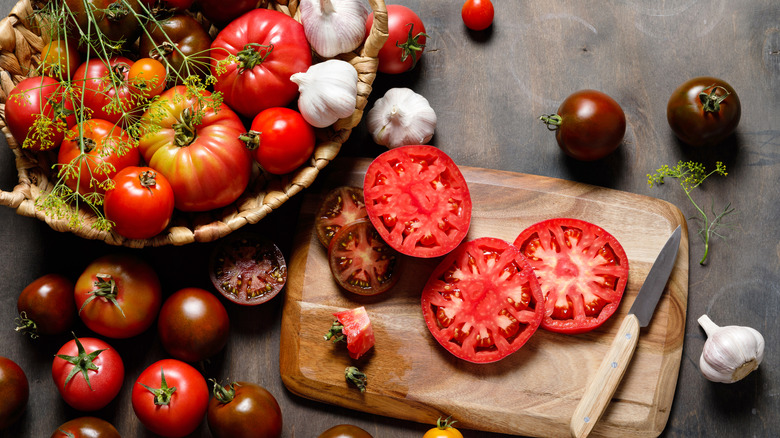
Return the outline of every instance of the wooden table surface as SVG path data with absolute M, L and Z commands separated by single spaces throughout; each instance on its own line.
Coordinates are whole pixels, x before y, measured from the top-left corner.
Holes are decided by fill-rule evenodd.
M 723 233 L 726 238 L 713 240 L 708 265 L 698 265 L 704 246 L 697 236 L 699 224 L 689 218 L 690 256 L 688 311 L 681 367 L 670 417 L 662 437 L 780 437 L 780 343 L 777 313 L 780 308 L 780 113 L 780 7 L 776 0 L 689 0 L 673 2 L 658 0 L 595 1 L 494 0 L 496 16 L 491 30 L 472 33 L 461 24 L 460 1 L 389 1 L 410 6 L 424 20 L 430 38 L 423 59 L 414 71 L 398 76 L 378 75 L 370 105 L 389 88 L 406 86 L 427 97 L 439 118 L 433 143 L 462 165 L 556 177 L 656 197 L 674 203 L 690 218 L 696 212 L 675 182 L 659 187 L 648 187 L 647 175 L 663 165 L 689 159 L 703 162 L 709 169 L 718 160 L 727 164 L 728 177 L 714 177 L 692 195 L 704 207 L 731 202 L 736 211 Z M 88 263 L 104 253 L 129 252 L 147 258 L 156 267 L 167 295 L 185 286 L 210 287 L 205 267 L 212 244 L 130 250 L 53 231 L 43 223 L 2 207 L 0 215 L 0 356 L 10 357 L 26 370 L 32 392 L 25 416 L 15 425 L 0 433 L 0 437 L 46 437 L 67 420 L 82 415 L 65 404 L 56 391 L 50 373 L 52 355 L 69 337 L 65 335 L 32 341 L 12 331 L 18 293 L 35 278 L 54 271 L 76 279 Z M 279 377 L 280 298 L 255 309 L 227 305 L 231 318 L 231 337 L 225 352 L 207 366 L 208 375 L 222 379 L 250 380 L 267 387 L 277 398 L 284 414 L 284 437 L 312 438 L 333 425 L 352 422 L 379 438 L 419 438 L 431 426 L 358 412 L 301 398 L 288 392 Z M 562 100 L 572 92 L 587 88 L 602 90 L 617 100 L 625 111 L 628 124 L 625 140 L 617 152 L 599 162 L 585 163 L 566 158 L 538 117 L 555 111 Z M 720 77 L 737 89 L 744 110 L 737 133 L 717 148 L 693 149 L 676 141 L 665 119 L 666 103 L 673 89 L 691 77 L 705 75 Z M 705 312 L 719 325 L 748 325 L 760 331 L 766 340 L 766 356 L 759 370 L 736 384 L 713 384 L 702 377 L 697 366 L 706 336 L 695 320 Z M 115 401 L 94 414 L 112 422 L 125 437 L 148 436 L 132 413 L 129 387 L 144 367 L 165 356 L 153 328 L 135 339 L 111 342 L 123 355 L 127 368 L 125 386 Z M 251 228 L 273 237 L 288 257 L 301 200 L 298 196 Z M 342 151 L 343 155 L 372 157 L 381 152 L 361 122 Z M 11 190 L 17 180 L 12 153 L 0 153 L 0 189 Z M 501 436 L 472 430 L 462 431 L 467 438 Z M 210 437 L 206 422 L 191 436 Z M 11 11 L 14 0 L 0 0 L 3 11 Z M 83 337 L 90 333 L 80 324 L 75 329 Z

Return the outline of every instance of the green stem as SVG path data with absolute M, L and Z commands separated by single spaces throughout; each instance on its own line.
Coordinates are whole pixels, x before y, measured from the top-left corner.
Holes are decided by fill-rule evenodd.
M 718 112 L 720 109 L 720 105 L 731 93 L 724 87 L 713 84 L 705 89 L 698 95 L 705 112 Z M 718 90 L 722 90 L 726 94 L 720 95 L 716 94 Z M 710 90 L 708 94 L 707 90 Z
M 562 124 L 562 119 L 560 115 L 556 114 L 550 114 L 548 115 L 543 115 L 539 118 L 546 126 L 548 130 L 553 131 L 557 130 Z

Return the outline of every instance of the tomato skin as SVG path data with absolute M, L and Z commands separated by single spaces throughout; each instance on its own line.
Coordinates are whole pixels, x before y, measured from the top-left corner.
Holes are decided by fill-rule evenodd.
M 580 90 L 570 95 L 563 101 L 558 109 L 557 114 L 560 118 L 558 126 L 548 123 L 543 116 L 542 120 L 549 124 L 547 128 L 556 130 L 556 139 L 559 146 L 565 154 L 575 159 L 583 161 L 594 161 L 605 157 L 615 151 L 622 142 L 626 128 L 626 120 L 624 112 L 618 103 L 605 93 L 595 90 Z
M 26 409 L 29 398 L 29 383 L 25 373 L 21 367 L 11 359 L 4 357 L 0 357 L 0 394 L 3 394 L 0 398 L 0 430 L 7 428 L 18 420 L 22 415 Z
M 119 171 L 113 178 L 115 185 L 112 189 L 107 191 L 104 201 L 104 211 L 106 218 L 114 222 L 114 231 L 123 236 L 130 239 L 144 239 L 153 237 L 163 231 L 169 224 L 174 208 L 174 195 L 173 190 L 165 177 L 148 167 L 129 166 Z
M 165 350 L 173 357 L 188 362 L 197 362 L 212 357 L 225 347 L 228 339 L 229 329 L 229 319 L 226 309 L 215 295 L 203 289 L 191 287 L 178 290 L 165 300 L 159 314 L 158 323 L 158 335 Z
M 426 33 L 424 25 L 420 18 L 414 11 L 403 5 L 387 4 L 387 8 L 389 36 L 378 55 L 378 71 L 389 74 L 398 74 L 406 72 L 414 68 L 424 52 L 428 35 Z M 374 20 L 373 12 L 369 15 L 366 25 L 366 36 L 368 36 Z
M 298 97 L 298 85 L 289 79 L 292 74 L 304 72 L 312 65 L 311 49 L 301 24 L 286 14 L 273 10 L 260 8 L 253 10 L 234 20 L 221 31 L 214 40 L 211 47 L 212 53 L 211 70 L 217 81 L 214 85 L 215 91 L 223 93 L 224 102 L 235 111 L 248 118 L 252 118 L 265 109 L 275 107 L 285 107 Z M 230 55 L 238 56 L 238 60 L 227 65 L 219 73 L 216 68 L 219 62 L 225 59 Z
M 153 123 L 150 118 L 163 116 L 155 121 L 161 129 L 145 135 L 139 140 L 139 148 L 147 164 L 166 178 L 173 189 L 176 208 L 183 211 L 205 211 L 223 207 L 235 201 L 246 190 L 251 174 L 252 158 L 243 141 L 238 138 L 246 130 L 238 115 L 223 103 L 216 112 L 208 107 L 200 109 L 203 113 L 201 123 L 196 125 L 191 117 L 191 111 L 198 111 L 196 96 L 189 96 L 185 86 L 176 86 L 165 91 L 144 115 L 141 123 Z M 201 97 L 208 100 L 212 94 L 204 90 Z M 177 133 L 177 127 L 185 129 Z
M 58 355 L 79 356 L 78 348 L 75 340 L 70 340 L 59 349 L 52 365 L 52 377 L 57 388 L 65 402 L 75 409 L 82 411 L 93 411 L 103 408 L 117 396 L 122 386 L 125 370 L 123 362 L 117 351 L 103 340 L 95 338 L 79 338 L 79 342 L 83 345 L 85 352 L 89 354 L 99 350 L 103 350 L 92 361 L 98 370 L 88 370 L 89 385 L 81 372 L 74 374 L 70 380 L 66 382 L 68 375 L 75 366 Z
M 346 424 L 334 426 L 326 430 L 319 435 L 318 438 L 374 438 L 367 431 L 357 426 Z
M 91 32 L 91 37 L 96 39 L 96 29 L 93 23 L 97 23 L 97 28 L 104 36 L 108 44 L 122 40 L 128 45 L 135 41 L 139 28 L 139 22 L 133 13 L 129 12 L 122 14 L 111 15 L 106 12 L 116 0 L 63 0 L 75 17 L 75 23 L 84 34 Z M 126 4 L 137 14 L 141 13 L 139 4 L 137 0 L 127 0 Z M 89 15 L 94 16 L 94 21 L 90 22 Z M 87 12 L 87 6 L 92 10 Z M 72 30 L 74 35 L 78 31 Z
M 462 7 L 461 11 L 462 19 L 467 28 L 476 31 L 481 31 L 487 29 L 492 24 L 494 16 L 494 8 L 492 2 L 489 0 L 466 0 Z
M 423 436 L 423 438 L 463 438 L 462 433 L 455 428 L 450 426 L 443 429 L 437 427 L 429 429 Z
M 55 432 L 51 436 L 51 438 L 121 438 L 120 434 L 112 424 L 102 419 L 96 417 L 86 416 L 73 419 L 66 422 L 59 426 Z
M 76 317 L 76 312 L 74 294 L 74 283 L 65 276 L 58 274 L 47 274 L 36 279 L 24 288 L 17 301 L 17 306 L 23 325 L 15 330 L 19 331 L 28 332 L 33 336 L 44 335 L 51 335 L 63 333 L 71 327 Z
M 293 171 L 309 160 L 314 150 L 316 142 L 314 128 L 305 121 L 301 114 L 294 110 L 282 107 L 273 107 L 261 111 L 252 121 L 251 128 L 246 137 L 254 158 L 264 170 L 272 174 L 285 174 Z
M 75 126 L 67 132 L 58 153 L 58 161 L 59 165 L 68 164 L 79 170 L 78 178 L 69 172 L 65 176 L 65 183 L 70 189 L 83 195 L 95 192 L 105 194 L 107 182 L 113 178 L 118 171 L 126 167 L 138 165 L 140 158 L 138 148 L 122 128 L 109 121 L 98 119 L 92 119 L 85 121 L 81 126 Z M 85 151 L 82 155 L 81 143 L 83 139 Z M 105 167 L 103 163 L 109 163 L 113 168 Z M 60 165 L 60 173 L 65 169 Z M 120 156 L 119 150 L 124 151 Z
M 174 438 L 186 436 L 193 432 L 201 423 L 207 410 L 209 398 L 209 391 L 205 380 L 198 370 L 186 363 L 175 359 L 163 359 L 147 367 L 139 376 L 133 386 L 131 398 L 134 412 L 143 425 L 150 431 L 167 438 Z M 161 388 L 162 376 L 163 372 L 168 387 L 176 389 L 171 395 L 167 404 L 155 405 L 155 395 L 143 385 L 155 389 Z
M 201 6 L 204 16 L 217 25 L 217 27 L 222 28 L 227 24 L 255 8 L 257 5 L 257 0 L 232 0 L 228 2 L 220 0 L 197 0 Z
M 46 45 L 41 51 L 41 66 L 43 74 L 59 80 L 69 80 L 81 64 L 80 55 L 78 51 L 76 42 L 68 40 L 53 40 Z
M 697 77 L 689 80 L 679 86 L 671 95 L 667 105 L 667 120 L 673 132 L 682 142 L 695 147 L 714 145 L 722 141 L 732 133 L 737 127 L 741 118 L 741 105 L 738 95 L 731 85 L 720 79 L 712 77 Z M 727 96 L 720 102 L 717 110 L 707 110 L 700 97 L 701 92 L 708 96 L 711 92 L 718 97 Z
M 123 118 L 123 113 L 131 113 L 135 107 L 128 77 L 134 61 L 122 56 L 114 56 L 109 59 L 107 66 L 102 59 L 94 58 L 90 59 L 80 65 L 73 75 L 73 83 L 75 94 L 81 101 L 85 107 L 90 109 L 91 113 L 88 118 L 105 120 L 117 125 Z
M 76 124 L 75 115 L 66 115 L 65 111 L 73 109 L 70 100 L 63 101 L 61 88 L 58 81 L 50 77 L 44 76 L 25 78 L 17 84 L 10 93 L 6 103 L 5 117 L 8 128 L 20 146 L 35 151 L 47 150 L 59 147 L 68 129 Z M 51 122 L 46 127 L 35 129 L 34 124 L 39 115 Z
M 624 250 L 616 238 L 599 226 L 582 220 L 570 218 L 554 218 L 532 225 L 521 232 L 513 243 L 528 259 L 538 278 L 545 298 L 545 314 L 541 325 L 545 330 L 567 334 L 577 334 L 593 330 L 602 325 L 617 310 L 627 283 L 629 264 Z M 593 282 L 593 277 L 601 277 L 602 283 Z
M 185 62 L 186 58 L 205 62 L 209 57 L 212 40 L 208 33 L 196 19 L 185 13 L 177 13 L 169 17 L 159 19 L 156 23 L 151 21 L 146 24 L 146 32 L 143 32 L 139 41 L 139 52 L 141 56 L 155 59 L 167 66 L 168 77 L 171 83 L 179 85 L 190 74 L 194 74 L 204 78 L 209 72 L 208 64 L 203 65 L 199 62 Z
M 128 79 L 132 91 L 137 94 L 149 99 L 160 94 L 165 89 L 166 81 L 166 67 L 159 61 L 152 58 L 140 58 L 134 62 L 128 73 Z
M 76 282 L 75 293 L 75 300 L 81 319 L 90 330 L 107 337 L 121 339 L 135 336 L 143 332 L 153 324 L 161 306 L 161 286 L 158 276 L 149 264 L 137 257 L 124 254 L 109 254 L 95 260 L 88 265 Z M 114 282 L 116 306 L 108 299 L 99 297 L 98 275 L 109 276 Z
M 233 398 L 223 403 L 217 396 L 211 398 L 208 405 L 207 416 L 209 429 L 215 438 L 279 438 L 282 434 L 283 419 L 280 407 L 274 396 L 267 390 L 261 386 L 246 382 L 236 382 L 224 388 L 225 391 L 234 390 Z

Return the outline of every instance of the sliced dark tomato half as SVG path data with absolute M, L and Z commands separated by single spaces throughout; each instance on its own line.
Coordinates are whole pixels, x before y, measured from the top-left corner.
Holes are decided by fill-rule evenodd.
M 398 280 L 401 257 L 396 251 L 386 244 L 369 220 L 361 219 L 344 226 L 335 234 L 329 246 L 328 255 L 330 268 L 334 278 L 340 286 L 350 292 L 362 295 L 377 295 L 390 289 Z
M 542 323 L 542 328 L 555 332 L 571 334 L 587 332 L 600 326 L 617 310 L 627 283 L 629 265 L 625 251 L 615 237 L 597 225 L 579 219 L 557 218 L 537 223 L 522 231 L 514 243 L 527 258 L 535 271 L 545 297 L 545 317 Z
M 362 188 L 347 186 L 343 186 L 334 189 L 327 193 L 320 207 L 315 219 L 315 227 L 319 241 L 327 248 L 331 240 L 340 228 L 359 219 L 367 218 L 367 213 L 365 207 L 364 197 Z
M 538 329 L 544 315 L 543 296 L 535 275 L 530 265 L 517 248 L 500 239 L 483 237 L 462 244 L 448 255 L 432 273 L 422 292 L 422 308 L 425 321 L 434 338 L 447 350 L 456 356 L 469 362 L 486 363 L 498 361 L 521 348 Z
M 392 149 L 378 156 L 368 167 L 364 181 L 364 191 L 366 207 L 370 219 L 384 240 L 399 252 L 411 256 L 429 258 L 441 256 L 453 250 L 467 235 L 471 221 L 472 203 L 468 186 L 462 174 L 452 159 L 438 148 L 424 145 L 411 145 Z
M 283 255 L 279 248 L 271 241 L 257 234 L 247 232 L 243 232 L 227 236 L 218 243 L 211 254 L 209 269 L 210 278 L 215 288 L 230 301 L 243 305 L 258 305 L 266 302 L 278 294 L 285 285 L 287 277 L 287 266 Z

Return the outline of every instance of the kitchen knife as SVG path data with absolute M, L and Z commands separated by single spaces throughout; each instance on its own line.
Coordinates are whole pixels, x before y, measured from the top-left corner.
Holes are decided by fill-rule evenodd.
M 629 312 L 624 319 L 610 347 L 585 391 L 571 419 L 570 430 L 572 437 L 579 438 L 587 436 L 601 416 L 620 382 L 634 353 L 638 340 L 640 327 L 645 327 L 649 324 L 658 301 L 665 287 L 675 263 L 681 238 L 681 227 L 678 226 L 664 245 L 649 272 Z

